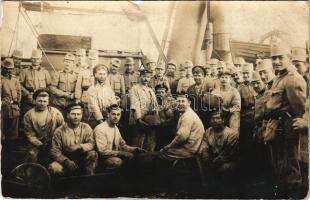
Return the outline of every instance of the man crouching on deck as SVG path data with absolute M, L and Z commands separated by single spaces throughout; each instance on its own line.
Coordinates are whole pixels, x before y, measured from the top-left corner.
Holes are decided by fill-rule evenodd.
M 81 122 L 83 112 L 82 111 L 83 109 L 81 104 L 74 104 L 67 105 L 67 123 L 57 128 L 53 136 L 52 142 L 51 155 L 54 161 L 49 165 L 49 171 L 53 174 L 62 175 L 66 174 L 67 175 L 79 174 L 79 172 L 89 175 L 94 174 L 98 157 L 97 151 L 94 151 L 94 147 L 93 132 L 91 128 L 88 124 Z
M 136 153 L 145 152 L 142 148 L 128 146 L 122 137 L 117 126 L 121 117 L 122 109 L 116 104 L 107 108 L 108 116 L 107 120 L 100 124 L 94 129 L 94 133 L 96 142 L 97 149 L 99 153 L 100 161 L 99 160 L 98 170 L 102 170 L 103 168 L 111 170 L 119 168 L 122 166 L 124 161 L 128 161 L 134 158 Z

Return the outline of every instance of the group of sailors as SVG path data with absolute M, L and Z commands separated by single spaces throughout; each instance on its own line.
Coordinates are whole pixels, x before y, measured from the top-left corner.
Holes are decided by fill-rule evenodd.
M 136 160 L 139 164 L 151 167 L 158 166 L 172 166 L 176 161 L 197 158 L 201 159 L 202 169 L 207 175 L 206 179 L 216 185 L 231 182 L 235 179 L 238 169 L 244 177 L 261 176 L 265 181 L 269 181 L 272 188 L 285 197 L 289 197 L 300 194 L 301 188 L 307 188 L 308 152 L 308 110 L 309 103 L 307 86 L 309 67 L 309 60 L 304 49 L 291 49 L 283 40 L 271 44 L 271 58 L 257 59 L 255 64 L 245 62 L 243 58 L 237 56 L 232 63 L 212 58 L 208 64 L 197 64 L 187 61 L 180 65 L 174 60 L 170 60 L 166 65 L 149 59 L 144 60 L 137 71 L 135 58 L 127 57 L 124 62 L 125 74 L 119 74 L 123 62 L 117 58 L 112 58 L 109 67 L 99 62 L 98 51 L 89 49 L 86 57 L 86 49 L 77 49 L 74 55 L 68 52 L 63 59 L 63 70 L 53 74 L 42 67 L 42 52 L 38 49 L 33 50 L 31 58 L 31 66 L 22 66 L 23 52 L 16 49 L 11 58 L 4 59 L 2 63 L 1 84 L 1 124 L 3 151 L 9 151 L 17 145 L 17 140 L 22 140 L 27 147 L 25 162 L 38 162 L 47 167 L 52 175 L 65 176 L 72 174 L 93 174 L 101 170 L 111 170 L 119 168 L 129 161 Z

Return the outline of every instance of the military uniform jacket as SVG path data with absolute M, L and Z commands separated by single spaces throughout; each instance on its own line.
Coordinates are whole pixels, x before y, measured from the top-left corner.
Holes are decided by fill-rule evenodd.
M 58 73 L 57 73 L 53 79 L 53 81 L 51 87 L 51 93 L 55 95 L 53 102 L 56 105 L 64 107 L 69 104 L 74 102 L 73 101 L 66 98 L 67 93 L 74 93 L 78 75 L 76 72 L 72 71 L 73 72 L 67 72 L 63 71 Z
M 125 83 L 123 75 L 119 74 L 111 74 L 113 73 L 109 74 L 108 79 L 112 89 L 113 89 L 116 95 L 125 95 Z
M 91 69 L 83 69 L 78 75 L 75 87 L 75 98 L 76 100 L 80 100 L 83 103 L 87 103 L 88 99 L 88 95 L 87 90 L 88 90 L 90 86 L 94 85 L 94 80 L 93 73 Z
M 41 67 L 40 66 L 39 70 L 35 70 L 31 68 L 21 71 L 24 72 L 20 74 L 20 79 L 22 91 L 23 96 L 27 96 L 30 93 L 32 93 L 38 89 L 45 88 L 49 87 L 51 84 L 51 78 L 49 72 Z
M 10 78 L 5 76 L 1 76 L 1 95 L 2 105 L 5 104 L 9 104 L 13 103 L 20 104 L 21 98 L 21 88 L 19 80 L 13 76 Z
M 154 90 L 156 86 L 159 85 L 165 85 L 168 89 L 168 93 L 170 93 L 170 87 L 169 82 L 167 78 L 168 77 L 162 76 L 164 77 L 159 77 L 155 75 L 151 78 L 150 83 L 150 85 Z
M 156 111 L 158 111 L 158 105 L 156 97 L 154 91 L 149 87 L 145 86 L 141 84 L 137 84 L 132 87 L 129 93 L 130 101 L 131 102 L 130 109 L 130 114 L 129 123 L 131 124 L 135 124 L 135 120 L 142 118 L 149 112 Z
M 286 72 L 279 76 L 275 78 L 272 86 L 269 92 L 269 96 L 266 105 L 266 114 L 271 118 L 280 116 L 284 114 L 289 115 L 294 118 L 299 117 L 303 115 L 305 111 L 306 91 L 306 83 L 302 76 L 298 74 L 297 70 L 292 70 Z
M 236 158 L 238 150 L 238 142 L 239 138 L 238 133 L 234 130 L 228 127 L 225 127 L 223 131 L 220 133 L 214 133 L 214 129 L 211 127 L 206 130 L 206 131 L 204 135 L 202 144 L 200 149 L 201 155 L 202 153 L 203 160 L 208 161 L 219 166 L 226 163 L 231 163 L 236 161 Z
M 125 83 L 125 87 L 126 93 L 128 93 L 132 86 L 138 83 L 139 79 L 139 77 L 134 72 L 132 73 L 126 73 L 123 75 Z
M 46 122 L 44 126 L 40 126 L 38 123 L 38 117 L 36 114 L 35 108 L 30 109 L 25 115 L 23 121 L 25 134 L 30 143 L 33 143 L 34 140 L 38 140 L 44 143 L 44 142 L 49 140 L 52 139 L 53 134 L 56 129 L 57 128 L 64 123 L 64 119 L 62 115 L 58 109 L 52 107 L 48 107 L 48 113 L 46 118 Z
M 94 142 L 93 136 L 93 132 L 91 128 L 88 124 L 81 122 L 79 126 L 73 132 L 73 129 L 69 127 L 67 123 L 64 124 L 57 128 L 52 138 L 52 147 L 50 151 L 51 155 L 53 159 L 54 160 L 62 164 L 64 160 L 68 159 L 68 156 L 71 154 L 69 150 L 68 152 L 69 147 L 73 146 L 74 145 L 80 145 L 82 148 L 82 152 L 85 152 L 93 150 L 95 145 Z
M 175 92 L 179 93 L 183 92 L 187 92 L 188 88 L 192 85 L 196 83 L 195 82 L 192 76 L 188 77 L 185 77 L 181 78 L 178 82 L 177 91 Z
M 241 112 L 245 111 L 246 110 L 253 110 L 254 108 L 255 95 L 256 95 L 255 91 L 253 89 L 250 84 L 244 84 L 243 86 L 239 88 L 239 91 L 241 99 Z

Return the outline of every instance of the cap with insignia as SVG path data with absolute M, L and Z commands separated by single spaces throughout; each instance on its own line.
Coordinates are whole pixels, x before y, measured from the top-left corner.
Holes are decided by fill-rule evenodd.
M 192 61 L 188 60 L 186 60 L 183 65 L 185 67 L 193 67 L 193 65 Z
M 271 55 L 271 57 L 275 56 L 288 55 L 292 52 L 291 51 L 289 44 L 285 42 L 279 38 L 273 38 L 270 45 Z
M 74 53 L 78 56 L 84 56 L 85 58 L 86 54 L 86 50 L 82 48 L 78 48 L 77 50 L 76 48 L 76 53 Z
M 33 93 L 33 96 L 32 96 L 34 100 L 38 97 L 44 97 L 48 96 L 49 98 L 50 94 L 50 93 L 48 89 L 46 88 L 41 88 L 37 90 Z
M 23 58 L 23 54 L 22 50 L 18 49 L 15 49 L 13 52 L 12 56 L 13 58 L 17 58 L 22 59 Z
M 177 64 L 176 60 L 172 59 L 168 62 L 167 66 L 168 65 L 174 65 L 176 68 Z
M 134 65 L 135 63 L 133 58 L 131 57 L 127 57 L 125 63 L 125 65 Z
M 217 68 L 218 67 L 226 68 L 226 63 L 223 61 L 219 61 L 218 64 Z
M 147 73 L 153 73 L 148 67 L 144 67 L 142 64 L 139 69 L 140 75 L 140 76 Z
M 230 68 L 224 68 L 224 69 L 219 75 L 220 77 L 224 75 L 228 75 L 231 76 L 233 72 L 232 71 Z
M 236 57 L 234 61 L 234 65 L 241 65 L 245 64 L 245 60 L 241 57 Z
M 257 65 L 256 69 L 258 72 L 264 70 L 269 70 L 273 69 L 272 64 L 272 63 L 271 59 L 263 59 L 263 61 Z
M 67 53 L 64 58 L 64 60 L 74 61 L 75 60 L 75 56 L 73 54 L 69 53 Z
M 68 104 L 65 109 L 67 113 L 68 113 L 73 110 L 78 109 L 83 110 L 83 105 L 79 103 L 70 103 L 72 104 Z
M 306 61 L 307 56 L 306 49 L 298 47 L 294 47 L 294 49 L 293 47 L 291 51 L 292 55 L 292 61 L 295 61 L 306 62 Z
M 242 67 L 242 72 L 250 72 L 254 71 L 254 68 L 252 63 L 245 63 Z
M 117 58 L 113 58 L 111 61 L 112 66 L 118 67 L 118 69 L 121 65 L 121 60 Z
M 42 58 L 42 51 L 38 49 L 34 49 L 32 52 L 32 54 L 31 58 Z
M 3 62 L 3 67 L 7 69 L 13 69 L 14 67 L 14 63 L 13 59 L 9 58 L 6 58 Z
M 110 105 L 108 108 L 107 106 L 107 111 L 110 112 L 114 110 L 122 110 L 122 108 L 117 104 L 114 104 Z
M 261 76 L 260 78 L 259 72 L 255 71 L 252 73 L 252 82 L 262 81 L 261 80 Z
M 195 73 L 199 73 L 200 72 L 205 76 L 206 75 L 206 71 L 204 67 L 202 66 L 204 65 L 198 64 L 196 65 L 192 68 L 192 73 L 194 74 Z
M 154 59 L 150 58 L 146 58 L 145 63 L 147 65 L 150 63 L 156 63 Z
M 98 50 L 90 49 L 88 53 L 88 59 L 97 60 L 98 58 Z
M 164 69 L 165 71 L 165 66 L 164 62 L 162 62 L 158 63 L 158 65 L 154 68 L 157 69 Z
M 159 84 L 155 86 L 155 91 L 156 91 L 160 89 L 165 89 L 166 93 L 168 91 L 168 87 L 164 84 Z

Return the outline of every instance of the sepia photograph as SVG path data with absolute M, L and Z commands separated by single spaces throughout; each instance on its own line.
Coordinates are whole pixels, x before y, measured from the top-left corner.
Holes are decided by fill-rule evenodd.
M 135 199 L 308 199 L 309 181 L 309 87 L 310 76 L 309 69 L 310 30 L 309 1 L 303 1 L 111 1 L 0 1 L 1 108 L 1 198 L 56 199 L 110 198 Z

